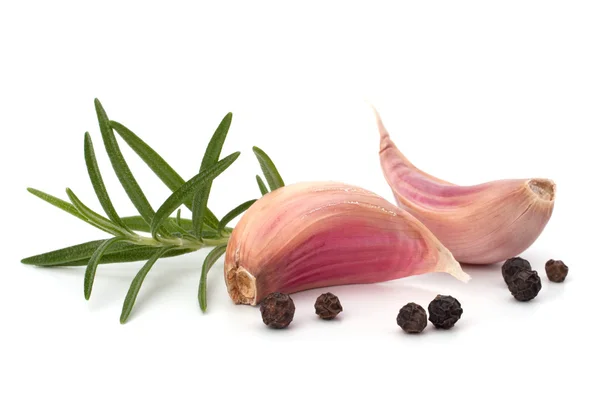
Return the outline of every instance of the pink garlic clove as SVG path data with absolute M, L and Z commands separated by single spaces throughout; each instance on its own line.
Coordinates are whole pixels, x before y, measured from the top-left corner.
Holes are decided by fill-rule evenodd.
M 228 291 L 234 303 L 256 305 L 268 294 L 274 292 L 291 293 L 314 288 L 347 284 L 374 283 L 429 272 L 446 272 L 463 281 L 470 278 L 461 268 L 452 255 L 423 224 L 409 214 L 374 193 L 357 187 L 335 182 L 296 183 L 277 189 L 258 200 L 243 216 L 233 231 L 227 247 L 224 270 Z
M 500 262 L 520 254 L 533 244 L 543 230 L 551 216 L 553 210 L 556 187 L 553 181 L 546 179 L 520 179 L 495 181 L 473 186 L 457 186 L 434 177 L 418 169 L 400 152 L 392 141 L 377 112 L 375 110 L 380 136 L 380 160 L 384 175 L 394 194 L 398 205 L 408 211 L 430 229 L 461 263 L 484 264 Z

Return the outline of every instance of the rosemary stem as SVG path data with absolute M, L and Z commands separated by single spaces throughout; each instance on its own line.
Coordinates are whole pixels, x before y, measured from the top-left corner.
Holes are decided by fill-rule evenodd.
M 155 247 L 175 246 L 180 248 L 197 250 L 206 247 L 212 247 L 222 245 L 226 245 L 228 242 L 230 234 L 229 232 L 225 232 L 220 238 L 204 238 L 201 240 L 172 237 L 168 238 L 160 237 L 159 240 L 149 237 L 137 235 L 129 237 L 127 241 L 140 245 Z

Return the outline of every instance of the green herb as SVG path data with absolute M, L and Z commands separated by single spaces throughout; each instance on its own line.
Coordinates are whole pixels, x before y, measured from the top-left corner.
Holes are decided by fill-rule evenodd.
M 227 114 L 220 123 L 207 146 L 198 174 L 186 181 L 155 151 L 124 125 L 110 120 L 100 102 L 96 98 L 95 105 L 101 136 L 113 169 L 123 188 L 140 215 L 120 217 L 111 201 L 99 168 L 90 134 L 86 132 L 84 136 L 84 156 L 90 181 L 106 217 L 87 206 L 68 188 L 66 193 L 71 203 L 33 188 L 28 189 L 32 194 L 103 231 L 111 235 L 108 239 L 90 241 L 22 259 L 22 263 L 44 267 L 77 266 L 86 266 L 84 278 L 84 298 L 90 298 L 98 265 L 102 264 L 146 261 L 132 282 L 124 302 L 120 322 L 125 323 L 130 315 L 143 282 L 153 265 L 160 259 L 190 253 L 206 247 L 215 247 L 206 256 L 202 269 L 198 293 L 198 300 L 202 311 L 206 311 L 206 282 L 209 270 L 225 252 L 232 229 L 226 225 L 248 209 L 256 200 L 249 200 L 239 205 L 220 219 L 207 207 L 213 180 L 227 169 L 238 157 L 240 153 L 236 152 L 220 160 L 219 159 L 232 119 L 232 113 Z M 131 171 L 120 150 L 115 131 L 173 193 L 155 211 Z M 269 187 L 273 190 L 284 185 L 282 178 L 269 156 L 258 147 L 253 149 Z M 182 204 L 192 211 L 191 219 L 181 218 Z M 269 191 L 258 175 L 257 180 L 262 196 Z

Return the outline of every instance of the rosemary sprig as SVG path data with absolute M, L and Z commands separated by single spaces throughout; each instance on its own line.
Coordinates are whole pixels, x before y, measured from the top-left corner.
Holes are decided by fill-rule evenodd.
M 218 160 L 232 120 L 231 112 L 224 117 L 209 142 L 202 160 L 199 173 L 186 182 L 159 154 L 124 125 L 109 119 L 100 101 L 96 99 L 95 105 L 101 136 L 113 169 L 123 188 L 140 215 L 120 217 L 111 201 L 99 168 L 90 134 L 86 132 L 84 136 L 84 156 L 89 177 L 97 197 L 106 217 L 89 208 L 68 188 L 67 193 L 69 202 L 32 188 L 27 189 L 32 194 L 111 235 L 109 239 L 95 240 L 25 258 L 21 263 L 43 267 L 86 266 L 84 278 L 84 295 L 86 299 L 90 298 L 98 265 L 102 264 L 146 261 L 132 282 L 124 302 L 120 322 L 125 323 L 129 317 L 144 280 L 154 264 L 160 259 L 190 253 L 205 247 L 215 247 L 206 256 L 202 269 L 198 291 L 198 300 L 202 311 L 206 310 L 206 282 L 209 270 L 225 252 L 232 229 L 226 225 L 251 206 L 256 200 L 249 200 L 235 207 L 220 220 L 207 206 L 213 180 L 227 169 L 240 155 L 238 151 Z M 155 212 L 122 155 L 115 135 L 115 131 L 164 183 L 173 192 Z M 282 178 L 269 156 L 258 147 L 253 149 L 269 187 L 273 190 L 284 185 Z M 256 178 L 262 195 L 270 191 L 258 174 Z M 181 218 L 181 204 L 192 211 L 192 219 Z

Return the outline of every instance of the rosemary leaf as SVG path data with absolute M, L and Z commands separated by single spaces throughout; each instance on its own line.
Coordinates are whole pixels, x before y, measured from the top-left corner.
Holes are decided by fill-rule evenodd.
M 146 261 L 156 252 L 157 248 L 149 246 L 136 246 L 131 249 L 117 252 L 108 252 L 104 254 L 100 261 L 100 264 L 104 264 L 123 263 L 141 261 Z M 174 248 L 161 257 L 164 258 L 179 256 L 197 251 L 197 249 L 191 248 Z M 64 264 L 58 264 L 54 266 L 86 266 L 89 262 L 89 258 L 87 259 L 83 259 Z
M 154 211 L 133 175 L 122 154 L 118 145 L 108 118 L 99 100 L 95 98 L 95 106 L 100 129 L 106 150 L 114 170 L 125 191 L 140 214 L 149 224 L 154 217 Z
M 51 195 L 43 192 L 39 190 L 32 188 L 27 188 L 27 191 L 34 195 L 51 204 L 88 223 L 90 222 L 82 215 L 79 212 L 72 204 Z
M 222 219 L 219 224 L 218 231 L 222 232 L 228 223 L 230 222 L 236 217 L 241 214 L 258 200 L 254 199 L 243 203 L 238 206 L 225 215 Z
M 130 147 L 147 165 L 169 189 L 173 192 L 180 188 L 185 182 L 183 178 L 153 149 L 133 132 L 123 125 L 115 121 L 110 121 L 110 124 L 114 129 Z M 218 219 L 211 210 L 207 207 L 205 218 L 206 224 L 213 228 L 217 228 L 218 224 Z M 188 209 L 192 210 L 192 197 L 189 197 L 184 203 Z
M 106 240 L 95 240 L 40 254 L 26 258 L 20 261 L 24 264 L 40 266 L 75 265 L 82 265 L 78 262 L 85 260 L 86 262 L 93 254 L 99 246 L 103 244 Z M 138 248 L 149 248 L 156 249 L 153 247 L 147 247 L 125 242 L 120 242 L 113 245 L 110 250 L 105 252 L 103 259 L 109 254 L 122 252 Z
M 89 176 L 94 189 L 100 203 L 106 214 L 111 221 L 117 225 L 122 227 L 126 230 L 129 230 L 119 217 L 111 201 L 102 178 L 97 162 L 91 138 L 88 132 L 86 132 L 84 138 L 84 152 L 85 160 Z
M 206 148 L 202 161 L 199 172 L 204 171 L 218 162 L 222 148 L 232 121 L 232 114 L 228 113 L 222 120 L 213 135 Z M 201 234 L 209 196 L 211 190 L 212 182 L 208 182 L 203 186 L 197 189 L 193 197 L 192 210 L 193 232 L 196 237 L 200 237 Z
M 121 324 L 124 324 L 127 320 L 135 303 L 138 293 L 146 276 L 152 267 L 156 262 L 159 259 L 169 251 L 175 247 L 173 246 L 168 246 L 155 251 L 154 255 L 147 261 L 134 278 L 131 284 L 125 299 L 124 302 L 120 318 Z
M 178 226 L 181 226 L 181 209 L 178 209 L 177 212 L 176 217 L 176 221 L 175 221 Z
M 29 257 L 20 261 L 24 264 L 47 267 L 84 266 L 88 264 L 90 258 L 99 246 L 103 244 L 106 240 L 95 240 Z M 138 245 L 126 242 L 119 242 L 112 245 L 102 256 L 99 263 L 104 264 L 132 262 L 141 260 L 146 261 L 155 253 L 157 248 L 153 246 Z M 197 251 L 193 248 L 178 248 L 170 251 L 162 257 L 172 257 Z
M 93 285 L 95 274 L 100 260 L 105 252 L 115 243 L 124 241 L 127 239 L 123 237 L 113 237 L 103 242 L 96 250 L 90 258 L 86 270 L 84 277 L 84 295 L 86 300 L 89 300 L 91 293 Z
M 80 201 L 76 195 L 68 188 L 66 191 L 72 203 L 79 212 L 86 217 L 89 222 L 98 228 L 108 233 L 115 235 L 121 235 L 125 236 L 130 235 L 128 231 L 114 224 L 114 223 L 92 210 Z
M 256 175 L 256 180 L 261 193 L 263 196 L 269 192 L 269 191 L 264 183 L 264 182 L 262 179 L 259 175 Z
M 198 298 L 200 306 L 202 311 L 205 312 L 207 308 L 206 287 L 206 282 L 208 273 L 210 269 L 214 264 L 223 254 L 226 251 L 227 245 L 221 245 L 214 248 L 209 252 L 204 261 L 202 269 L 200 282 L 199 287 Z
M 90 257 L 93 253 L 105 240 L 96 240 L 56 250 L 41 254 L 28 257 L 21 260 L 23 264 L 42 266 L 50 266 L 64 264 Z M 120 245 L 126 245 L 125 243 Z M 126 244 L 132 246 L 134 245 L 128 244 Z
M 263 173 L 271 190 L 272 191 L 285 185 L 283 180 L 274 164 L 268 155 L 262 150 L 254 145 L 253 150 L 261 167 Z
M 224 171 L 236 160 L 240 153 L 236 152 L 224 158 L 214 165 L 198 174 L 185 183 L 166 200 L 157 211 L 155 216 L 150 224 L 153 237 L 156 237 L 158 229 L 169 217 L 184 201 L 188 197 L 195 192 L 198 188 L 203 186 L 214 179 Z

